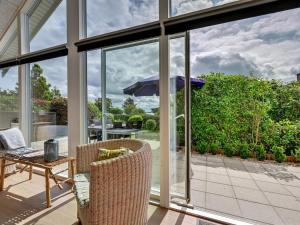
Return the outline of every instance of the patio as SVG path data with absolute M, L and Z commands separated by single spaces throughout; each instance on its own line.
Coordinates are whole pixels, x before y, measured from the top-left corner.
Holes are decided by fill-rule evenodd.
M 192 203 L 196 209 L 202 210 L 240 219 L 257 224 L 284 224 L 286 225 L 299 224 L 300 218 L 300 167 L 291 165 L 268 162 L 260 162 L 235 158 L 229 158 L 217 155 L 205 155 L 193 154 L 192 159 L 192 166 L 191 195 Z

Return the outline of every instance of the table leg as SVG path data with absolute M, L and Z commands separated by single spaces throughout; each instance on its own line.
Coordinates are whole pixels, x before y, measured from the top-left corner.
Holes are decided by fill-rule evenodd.
M 71 163 L 71 175 L 72 183 L 74 183 L 74 177 L 75 171 L 74 164 L 74 160 L 72 160 Z
M 32 180 L 32 165 L 30 165 L 29 168 L 29 180 Z
M 46 196 L 47 208 L 51 207 L 51 200 L 50 185 L 50 176 L 49 169 L 45 169 L 45 177 L 46 191 L 45 189 L 46 193 Z
M 0 187 L 0 191 L 3 191 L 4 185 L 5 171 L 5 165 L 6 161 L 5 158 L 2 158 L 1 161 L 1 172 Z

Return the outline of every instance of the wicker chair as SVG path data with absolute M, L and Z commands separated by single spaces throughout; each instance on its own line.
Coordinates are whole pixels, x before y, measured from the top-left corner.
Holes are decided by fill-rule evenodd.
M 147 211 L 150 193 L 151 183 L 152 151 L 149 144 L 138 140 L 122 139 L 120 140 L 113 140 L 78 146 L 76 150 L 77 156 L 77 176 L 81 174 L 88 174 L 89 185 L 88 186 L 88 200 L 85 204 L 81 204 L 78 200 L 78 218 L 81 223 L 85 225 L 147 225 Z M 121 147 L 130 148 L 134 153 L 116 158 L 97 162 L 98 148 L 116 149 Z M 76 175 L 75 177 L 75 193 L 76 191 Z

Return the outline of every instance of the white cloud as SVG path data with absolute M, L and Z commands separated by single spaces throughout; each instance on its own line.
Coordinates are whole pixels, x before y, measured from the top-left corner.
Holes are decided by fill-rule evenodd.
M 233 22 L 191 31 L 191 71 L 193 76 L 212 71 L 225 72 L 229 74 L 254 72 L 269 79 L 280 79 L 288 82 L 295 79 L 295 74 L 300 72 L 300 14 L 298 9 L 288 11 L 240 21 Z M 159 70 L 158 47 L 157 43 L 110 51 L 107 56 L 107 95 L 111 97 L 115 105 L 121 106 L 125 97 L 122 93 L 123 89 L 137 81 L 153 75 L 157 75 Z M 158 19 L 158 0 L 122 0 L 110 1 L 98 0 L 91 5 L 88 0 L 88 18 L 89 34 L 95 35 L 152 21 Z M 65 5 L 61 5 L 46 23 L 34 40 L 37 49 L 52 45 L 57 40 L 63 43 L 66 37 L 64 25 L 65 11 Z M 100 50 L 88 52 L 88 93 L 90 100 L 101 96 L 101 57 Z M 67 66 L 65 58 L 40 62 L 46 75 L 51 81 L 52 85 L 57 87 L 66 95 L 67 80 L 66 82 Z M 170 74 L 175 75 L 184 75 L 184 39 L 171 40 L 170 49 Z M 175 0 L 171 2 L 178 12 L 190 9 L 196 10 L 200 7 L 211 7 L 215 5 L 224 4 L 233 0 L 220 1 L 212 0 L 195 1 L 189 0 Z M 152 97 L 134 98 L 142 108 L 149 110 L 158 106 L 158 98 Z M 12 78 L 10 87 L 14 87 L 15 81 L 10 74 L 5 82 Z
M 232 2 L 236 1 L 238 0 L 171 0 L 172 10 L 172 16 L 180 15 L 183 14 L 212 7 L 216 6 L 221 5 Z
M 288 11 L 240 21 L 195 30 L 191 32 L 191 57 L 192 73 L 196 75 L 209 72 L 209 71 L 231 73 L 235 74 L 240 73 L 246 74 L 250 72 L 255 72 L 259 75 L 269 79 L 279 79 L 288 82 L 296 79 L 296 71 L 300 72 L 300 37 L 299 32 L 300 26 L 299 21 L 299 9 Z

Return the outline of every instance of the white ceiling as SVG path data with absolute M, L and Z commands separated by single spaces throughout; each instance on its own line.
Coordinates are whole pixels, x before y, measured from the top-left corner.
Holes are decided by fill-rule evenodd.
M 0 40 L 4 33 L 7 29 L 10 23 L 11 23 L 15 16 L 17 11 L 22 4 L 23 4 L 24 0 L 0 0 Z

